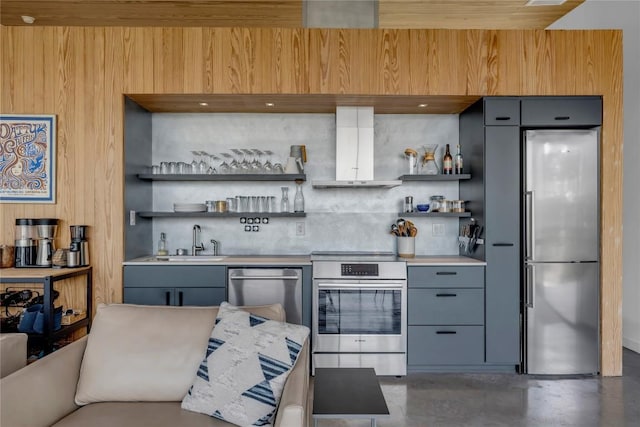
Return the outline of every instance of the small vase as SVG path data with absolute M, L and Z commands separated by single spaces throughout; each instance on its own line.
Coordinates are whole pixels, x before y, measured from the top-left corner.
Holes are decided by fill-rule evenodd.
M 294 197 L 294 212 L 304 212 L 304 196 L 302 190 L 302 183 L 300 182 L 296 182 L 297 187 L 296 188 L 296 193 Z
M 281 187 L 282 192 L 281 205 L 281 212 L 286 213 L 290 212 L 289 211 L 288 187 Z

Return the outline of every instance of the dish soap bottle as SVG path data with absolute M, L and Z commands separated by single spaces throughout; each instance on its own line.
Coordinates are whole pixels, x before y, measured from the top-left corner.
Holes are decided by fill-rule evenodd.
M 160 256 L 167 256 L 168 254 L 166 235 L 163 231 L 160 236 L 160 240 L 158 242 L 158 246 L 157 255 Z

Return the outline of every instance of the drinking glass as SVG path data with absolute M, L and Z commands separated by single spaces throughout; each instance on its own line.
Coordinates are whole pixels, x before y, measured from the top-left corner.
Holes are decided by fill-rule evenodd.
M 264 172 L 268 174 L 273 173 L 273 165 L 271 162 L 271 157 L 273 153 L 273 151 L 269 150 L 265 150 L 264 153 L 267 157 L 263 165 Z
M 257 196 L 251 196 L 250 199 L 251 199 L 250 206 L 250 212 L 260 212 L 259 197 Z
M 160 173 L 163 174 L 169 174 L 169 162 L 161 162 L 160 167 Z
M 205 151 L 200 151 L 200 160 L 198 164 L 198 169 L 197 173 L 202 174 L 207 174 L 209 169 L 209 165 L 208 163 L 209 157 L 208 153 L 204 152 Z

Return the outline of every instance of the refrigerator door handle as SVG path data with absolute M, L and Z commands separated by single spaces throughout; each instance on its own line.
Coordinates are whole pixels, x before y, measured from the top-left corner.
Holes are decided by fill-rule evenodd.
M 533 236 L 535 231 L 534 216 L 534 191 L 525 191 L 525 221 L 526 225 L 525 230 L 525 260 L 534 260 L 534 253 Z
M 527 308 L 533 308 L 534 304 L 534 283 L 535 279 L 534 270 L 534 265 L 526 265 L 526 275 L 525 279 L 526 293 L 526 297 L 525 304 Z

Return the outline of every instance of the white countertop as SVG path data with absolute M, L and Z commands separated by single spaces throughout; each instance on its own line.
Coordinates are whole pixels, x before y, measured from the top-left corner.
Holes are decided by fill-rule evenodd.
M 286 266 L 311 265 L 310 255 L 232 255 L 217 257 L 222 259 L 212 261 L 204 260 L 208 256 L 204 255 L 202 261 L 172 261 L 158 260 L 153 256 L 146 256 L 137 258 L 123 262 L 123 265 L 223 265 L 240 266 L 249 265 L 263 265 Z M 408 266 L 450 265 L 461 266 L 485 266 L 486 262 L 463 256 L 451 255 L 446 255 L 442 256 L 417 256 L 414 258 L 397 258 L 406 261 Z
M 267 265 L 288 266 L 311 265 L 310 256 L 306 255 L 232 255 L 224 256 L 217 257 L 223 259 L 212 261 L 174 261 L 158 260 L 153 256 L 148 256 L 137 258 L 123 262 L 123 265 L 198 265 L 231 265 L 235 266 L 246 265 Z M 201 258 L 206 259 L 206 254 Z

